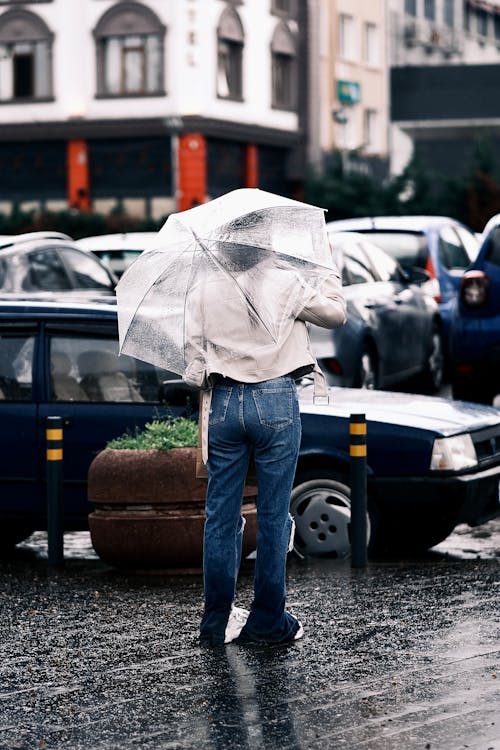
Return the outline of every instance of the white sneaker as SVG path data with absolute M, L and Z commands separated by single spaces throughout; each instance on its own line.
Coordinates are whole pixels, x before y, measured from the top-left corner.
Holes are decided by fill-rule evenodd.
M 299 621 L 298 620 L 299 627 L 294 637 L 294 640 L 298 640 L 302 638 L 304 635 L 304 629 L 302 623 Z
M 224 643 L 226 644 L 236 639 L 240 634 L 242 629 L 246 623 L 249 615 L 249 611 L 241 607 L 237 607 L 233 605 L 229 616 L 225 631 L 225 638 Z

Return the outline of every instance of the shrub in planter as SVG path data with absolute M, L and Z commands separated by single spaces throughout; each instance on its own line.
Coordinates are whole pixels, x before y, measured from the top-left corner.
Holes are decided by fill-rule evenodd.
M 93 546 L 100 558 L 114 566 L 133 569 L 199 568 L 202 562 L 205 493 L 206 480 L 196 478 L 197 424 L 190 419 L 177 418 L 147 423 L 144 429 L 113 440 L 91 463 L 88 475 L 88 499 L 96 507 L 89 517 L 89 525 Z M 256 532 L 255 486 L 247 486 L 244 493 L 242 513 L 246 520 L 243 542 L 243 555 L 249 554 L 255 548 Z

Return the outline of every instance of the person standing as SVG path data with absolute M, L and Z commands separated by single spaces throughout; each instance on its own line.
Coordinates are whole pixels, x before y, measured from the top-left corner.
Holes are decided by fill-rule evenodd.
M 204 586 L 204 610 L 200 627 L 201 641 L 212 645 L 232 642 L 285 643 L 296 640 L 304 634 L 301 622 L 286 610 L 286 558 L 293 544 L 293 521 L 288 511 L 301 438 L 301 423 L 295 380 L 313 371 L 316 383 L 327 387 L 309 345 L 306 321 L 328 328 L 340 327 L 345 321 L 346 307 L 337 270 L 325 269 L 321 286 L 311 287 L 295 269 L 272 266 L 258 257 L 252 262 L 247 261 L 234 273 L 238 289 L 231 286 L 221 290 L 219 279 L 212 290 L 204 284 L 204 294 L 212 300 L 204 304 L 203 367 L 209 386 L 202 397 L 202 413 L 208 414 L 208 443 L 206 513 L 203 566 Z M 258 493 L 256 502 L 258 527 L 253 600 L 249 611 L 234 605 L 241 555 L 244 520 L 241 515 L 242 495 L 251 457 L 255 465 Z M 281 300 L 299 300 L 289 332 L 279 343 L 264 343 L 265 331 L 248 315 L 237 314 L 249 284 L 252 288 L 251 299 L 274 294 Z M 247 354 L 232 357 L 230 352 L 236 349 L 241 352 L 243 341 Z M 197 367 L 195 355 L 190 363 L 193 372 Z

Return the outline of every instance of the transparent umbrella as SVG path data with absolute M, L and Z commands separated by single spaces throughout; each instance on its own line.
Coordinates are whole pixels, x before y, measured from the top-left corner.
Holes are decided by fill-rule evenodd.
M 117 285 L 118 317 L 121 352 L 172 371 L 198 387 L 206 387 L 209 372 L 221 370 L 221 363 L 247 356 L 249 349 L 262 357 L 272 357 L 289 334 L 297 315 L 331 271 L 332 263 L 325 225 L 323 209 L 256 189 L 239 189 L 199 206 L 170 216 L 158 234 L 158 248 L 144 252 L 127 270 Z

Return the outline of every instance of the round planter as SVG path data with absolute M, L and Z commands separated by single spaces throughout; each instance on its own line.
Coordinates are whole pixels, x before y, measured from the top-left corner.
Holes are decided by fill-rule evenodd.
M 89 528 L 94 549 L 102 560 L 116 567 L 138 569 L 200 568 L 202 562 L 206 480 L 195 478 L 196 448 L 177 448 L 166 451 L 107 449 L 98 454 L 89 467 L 88 480 L 88 500 L 96 507 L 89 517 Z M 257 488 L 249 485 L 245 487 L 242 512 L 246 522 L 243 538 L 243 556 L 256 549 L 256 515 L 255 500 Z

